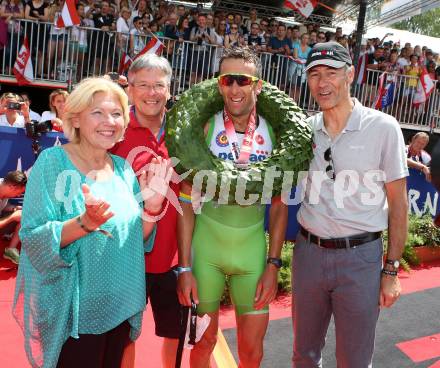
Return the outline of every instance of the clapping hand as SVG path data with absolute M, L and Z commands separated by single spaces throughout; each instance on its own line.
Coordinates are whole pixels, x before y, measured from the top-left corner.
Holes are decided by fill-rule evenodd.
M 173 171 L 170 160 L 165 159 L 161 157 L 157 157 L 152 160 L 148 166 L 148 173 L 144 171 L 140 174 L 139 180 L 143 201 L 144 199 L 144 208 L 150 213 L 159 213 L 162 207 L 162 204 L 169 188 L 169 184 Z
M 107 222 L 110 218 L 114 216 L 113 212 L 109 211 L 110 205 L 109 203 L 103 200 L 95 198 L 91 193 L 88 185 L 83 183 L 82 187 L 82 191 L 84 195 L 85 201 L 85 212 L 81 218 L 82 222 L 88 229 L 93 230 L 98 229 L 102 225 Z

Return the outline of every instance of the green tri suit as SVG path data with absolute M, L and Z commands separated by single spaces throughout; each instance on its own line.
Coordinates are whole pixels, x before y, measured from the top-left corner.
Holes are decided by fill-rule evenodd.
M 224 291 L 225 281 L 225 276 L 229 274 L 230 293 L 237 315 L 267 313 L 268 307 L 258 311 L 253 308 L 257 282 L 265 270 L 267 252 L 264 225 L 265 205 L 257 204 L 248 206 L 232 205 L 220 205 L 215 202 L 208 202 L 203 205 L 200 213 L 196 217 L 192 243 L 193 255 L 193 273 L 197 281 L 199 301 L 198 314 L 217 311 Z M 218 113 L 210 120 L 206 141 L 213 154 L 223 159 L 232 159 L 223 121 L 222 113 Z M 250 162 L 260 161 L 267 157 L 273 149 L 273 134 L 270 127 L 260 115 L 258 125 L 255 131 Z M 244 135 L 236 131 L 238 141 L 240 145 Z

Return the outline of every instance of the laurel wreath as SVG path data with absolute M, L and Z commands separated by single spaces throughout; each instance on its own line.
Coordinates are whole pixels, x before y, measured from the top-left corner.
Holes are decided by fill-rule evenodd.
M 194 178 L 200 179 L 203 173 L 209 172 L 211 179 L 216 181 L 215 193 L 212 199 L 216 200 L 221 203 L 236 204 L 236 192 L 247 197 L 252 194 L 264 194 L 270 198 L 289 188 L 283 188 L 283 177 L 288 171 L 294 184 L 299 171 L 307 170 L 313 154 L 312 149 L 312 130 L 305 120 L 305 116 L 302 111 L 289 96 L 267 82 L 263 82 L 263 87 L 257 102 L 257 113 L 263 116 L 272 127 L 277 141 L 270 156 L 262 161 L 250 164 L 246 169 L 238 169 L 232 162 L 220 159 L 213 155 L 205 141 L 204 126 L 212 116 L 223 109 L 224 105 L 222 97 L 218 90 L 217 79 L 214 78 L 195 85 L 183 93 L 173 107 L 167 114 L 166 143 L 170 157 L 175 157 L 180 160 L 174 168 L 179 174 L 187 174 L 186 180 L 193 184 Z M 265 183 L 265 176 L 269 170 L 277 170 L 281 175 L 275 178 L 273 183 Z M 202 181 L 202 191 L 206 190 L 209 180 L 207 176 Z

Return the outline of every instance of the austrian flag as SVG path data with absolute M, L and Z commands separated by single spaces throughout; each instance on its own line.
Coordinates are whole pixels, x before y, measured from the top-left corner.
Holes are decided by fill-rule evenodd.
M 120 75 L 124 73 L 130 66 L 132 63 L 132 59 L 124 52 L 122 55 L 119 66 L 118 72 Z
M 27 37 L 25 37 L 23 43 L 16 60 L 13 68 L 13 72 L 16 78 L 19 85 L 31 84 L 34 80 L 34 76 L 32 62 L 30 57 L 31 55 L 30 51 Z
M 76 7 L 75 0 L 66 0 L 62 9 L 61 14 L 58 18 L 56 22 L 56 26 L 59 28 L 62 28 L 76 25 L 80 24 L 81 21 L 77 13 Z
M 158 39 L 154 37 L 146 44 L 146 45 L 134 58 L 134 60 L 140 56 L 144 54 L 156 53 L 156 54 L 160 56 L 164 47 L 164 44 Z
M 417 107 L 426 102 L 434 88 L 434 83 L 431 78 L 426 69 L 427 68 L 423 68 L 420 76 L 419 79 L 416 91 L 413 97 L 413 105 Z
M 294 10 L 300 13 L 303 17 L 307 18 L 310 16 L 317 4 L 317 0 L 285 0 L 284 5 L 286 7 Z

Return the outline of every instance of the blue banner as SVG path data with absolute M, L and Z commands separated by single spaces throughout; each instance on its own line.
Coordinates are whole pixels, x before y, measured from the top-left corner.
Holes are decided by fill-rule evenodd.
M 4 177 L 7 172 L 17 170 L 27 172 L 31 167 L 35 161 L 35 156 L 32 148 L 33 140 L 27 137 L 24 129 L 20 128 L 4 127 L 0 127 L 0 177 Z M 66 143 L 67 141 L 63 134 L 55 132 L 49 132 L 44 134 L 43 134 L 39 140 L 39 144 L 42 149 Z
M 410 212 L 420 216 L 425 213 L 430 213 L 433 217 L 440 213 L 440 209 L 438 205 L 438 193 L 432 184 L 426 181 L 425 176 L 422 172 L 414 169 L 409 169 L 410 174 L 407 180 L 408 199 Z

